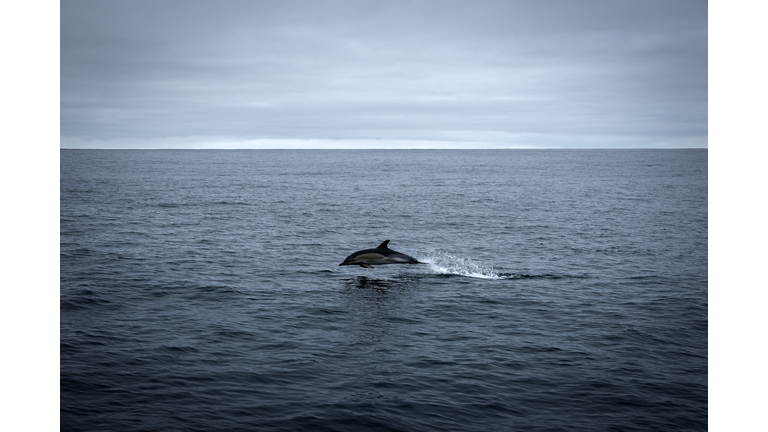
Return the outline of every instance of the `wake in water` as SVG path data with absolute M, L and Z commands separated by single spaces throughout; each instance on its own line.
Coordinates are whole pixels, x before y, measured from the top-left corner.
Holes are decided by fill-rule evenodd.
M 507 279 L 510 278 L 500 274 L 494 270 L 492 266 L 484 266 L 479 264 L 468 258 L 459 257 L 446 252 L 440 252 L 436 251 L 429 254 L 425 257 L 419 257 L 420 261 L 429 265 L 432 271 L 439 274 L 453 274 L 476 278 L 491 279 Z
M 433 251 L 424 256 L 420 256 L 419 261 L 428 264 L 433 272 L 439 274 L 448 274 L 476 278 L 494 280 L 517 279 L 559 279 L 565 277 L 585 277 L 583 276 L 567 276 L 551 274 L 540 274 L 534 275 L 518 273 L 502 273 L 495 270 L 493 266 L 488 266 L 479 264 L 469 258 L 460 257 L 446 252 L 438 251 Z

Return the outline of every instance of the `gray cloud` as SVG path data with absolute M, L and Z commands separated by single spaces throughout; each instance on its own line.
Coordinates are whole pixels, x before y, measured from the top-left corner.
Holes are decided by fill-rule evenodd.
M 397 2 L 333 1 L 236 2 L 156 1 L 107 2 L 69 0 L 61 4 L 61 146 L 201 146 L 370 146 L 499 147 L 607 147 L 686 146 L 707 147 L 707 3 L 703 1 L 477 1 L 419 1 Z

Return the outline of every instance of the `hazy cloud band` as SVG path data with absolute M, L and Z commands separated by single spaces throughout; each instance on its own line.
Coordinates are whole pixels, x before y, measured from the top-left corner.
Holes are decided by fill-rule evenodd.
M 427 147 L 707 147 L 707 2 L 680 1 L 591 1 L 369 2 L 359 1 L 215 2 L 137 1 L 123 2 L 69 1 L 61 3 L 61 147 L 172 146 L 251 147 Z

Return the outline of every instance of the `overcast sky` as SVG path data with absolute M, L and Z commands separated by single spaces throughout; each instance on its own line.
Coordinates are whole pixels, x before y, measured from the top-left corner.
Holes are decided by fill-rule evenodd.
M 61 148 L 370 148 L 708 147 L 708 47 L 707 2 L 703 0 L 429 1 L 136 1 L 61 1 L 60 59 Z

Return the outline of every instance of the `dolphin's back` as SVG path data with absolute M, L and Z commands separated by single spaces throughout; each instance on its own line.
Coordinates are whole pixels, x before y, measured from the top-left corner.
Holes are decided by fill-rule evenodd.
M 384 240 L 377 248 L 358 251 L 348 256 L 340 265 L 359 265 L 362 267 L 372 268 L 370 264 L 376 264 L 380 265 L 387 264 L 420 264 L 422 263 L 410 256 L 395 251 L 388 248 L 388 244 L 390 240 Z

